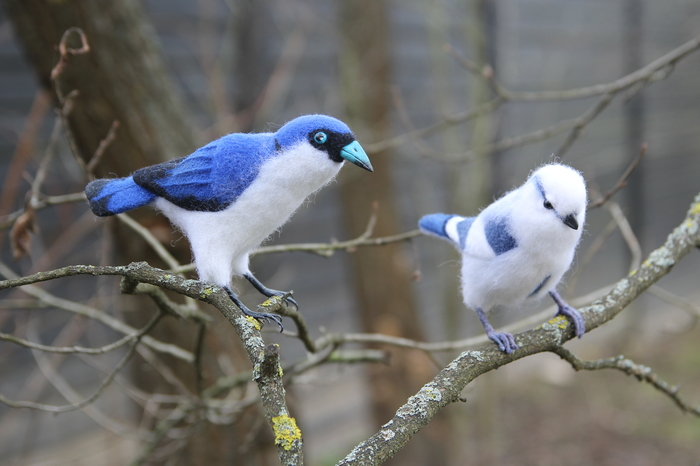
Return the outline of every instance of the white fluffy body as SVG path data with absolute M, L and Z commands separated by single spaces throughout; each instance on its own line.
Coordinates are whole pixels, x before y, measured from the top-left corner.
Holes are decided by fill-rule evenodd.
M 538 298 L 555 288 L 572 263 L 576 247 L 580 240 L 585 221 L 587 201 L 585 182 L 579 172 L 568 166 L 559 164 L 550 164 L 540 168 L 531 175 L 527 182 L 490 205 L 480 213 L 469 230 L 462 253 L 461 285 L 465 304 L 472 309 L 479 307 L 485 311 L 500 305 L 508 306 L 521 304 L 527 297 Z M 508 218 L 508 230 L 517 242 L 517 247 L 501 255 L 496 255 L 486 239 L 484 221 L 495 216 Z M 578 222 L 578 229 L 574 230 L 562 222 L 571 213 Z M 458 242 L 456 233 L 447 222 L 446 232 L 453 240 Z M 554 209 L 547 209 L 543 204 L 542 190 Z M 550 277 L 537 292 L 533 294 L 546 276 Z
M 230 286 L 232 276 L 248 273 L 249 253 L 286 222 L 306 198 L 334 179 L 344 163 L 334 162 L 324 153 L 305 142 L 301 142 L 263 165 L 254 182 L 226 210 L 219 212 L 205 212 L 185 210 L 162 198 L 155 200 L 155 206 L 167 216 L 189 239 L 200 279 L 225 287 Z

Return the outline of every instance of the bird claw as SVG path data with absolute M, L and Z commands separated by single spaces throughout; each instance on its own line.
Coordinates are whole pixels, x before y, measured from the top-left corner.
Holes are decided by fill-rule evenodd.
M 514 337 L 512 334 L 505 332 L 500 332 L 490 331 L 492 332 L 487 332 L 487 336 L 498 345 L 500 350 L 508 354 L 511 354 L 520 347 L 515 343 Z
M 240 309 L 248 316 L 252 317 L 256 319 L 261 322 L 270 323 L 273 321 L 278 324 L 281 333 L 283 330 L 282 318 L 278 315 L 269 313 L 264 313 L 252 311 L 246 308 Z
M 293 305 L 298 312 L 299 308 L 298 304 L 293 298 L 292 292 L 273 291 L 273 295 L 278 297 L 284 300 L 286 305 Z
M 575 334 L 579 339 L 584 335 L 585 331 L 585 321 L 581 314 L 578 310 L 567 304 L 557 306 L 560 308 L 555 316 L 561 315 L 567 317 L 573 322 L 575 330 Z

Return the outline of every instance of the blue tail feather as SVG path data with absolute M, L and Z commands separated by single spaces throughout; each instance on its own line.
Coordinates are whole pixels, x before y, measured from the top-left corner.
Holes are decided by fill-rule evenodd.
M 155 200 L 157 196 L 146 189 L 139 186 L 134 182 L 132 177 L 116 179 L 102 179 L 96 180 L 88 184 L 86 188 L 86 194 L 92 211 L 98 216 L 109 216 L 125 212 L 145 205 Z
M 448 220 L 454 216 L 441 213 L 436 213 L 423 216 L 419 221 L 419 227 L 423 232 L 447 239 L 450 239 L 445 230 L 445 225 Z
M 463 217 L 455 215 L 438 213 L 426 215 L 419 220 L 419 227 L 425 233 L 440 237 L 449 241 L 461 250 L 465 248 L 466 240 L 470 229 L 476 218 L 477 217 Z M 448 221 L 456 217 L 460 220 L 449 233 L 446 228 Z

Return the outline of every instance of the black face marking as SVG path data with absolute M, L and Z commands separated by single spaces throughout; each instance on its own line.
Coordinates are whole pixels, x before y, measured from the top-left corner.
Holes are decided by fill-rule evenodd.
M 310 132 L 308 135 L 308 140 L 311 145 L 317 149 L 327 152 L 330 159 L 335 162 L 340 163 L 344 161 L 340 154 L 343 148 L 355 140 L 354 136 L 350 133 L 340 133 L 324 128 L 320 128 Z M 325 134 L 326 138 L 320 136 L 316 137 L 320 133 Z

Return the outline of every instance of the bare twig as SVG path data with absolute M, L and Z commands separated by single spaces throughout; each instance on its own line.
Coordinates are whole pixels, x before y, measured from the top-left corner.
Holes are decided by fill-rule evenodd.
M 58 406 L 49 405 L 26 401 L 12 401 L 0 394 L 0 402 L 14 408 L 27 408 L 56 413 L 60 413 L 78 410 L 90 404 L 96 400 L 111 383 L 118 372 L 123 368 L 133 355 L 136 348 L 141 340 L 157 323 L 164 314 L 159 311 L 149 322 L 149 323 L 133 335 L 129 336 L 131 344 L 129 349 L 112 371 L 102 382 L 93 395 L 80 401 L 74 402 L 70 405 Z M 43 348 L 33 348 L 43 351 L 47 350 Z M 65 397 L 67 392 L 61 390 Z M 67 398 L 71 398 L 70 394 Z
M 96 275 L 116 275 L 112 273 L 91 273 L 90 270 L 100 270 L 100 268 L 94 269 L 88 268 L 84 270 L 83 266 L 72 266 L 50 272 L 41 272 L 28 277 L 19 277 L 4 263 L 0 262 L 0 274 L 9 280 L 0 281 L 0 290 L 24 285 L 23 292 L 35 297 L 52 306 L 96 320 L 121 333 L 126 335 L 134 333 L 136 329 L 117 319 L 97 309 L 78 303 L 57 297 L 50 293 L 30 284 L 76 274 L 72 267 L 77 267 L 81 271 Z M 160 352 L 167 353 L 177 358 L 191 363 L 195 357 L 191 353 L 175 345 L 162 342 L 148 335 L 144 335 L 142 339 L 145 344 Z
M 120 125 L 119 120 L 114 120 L 107 134 L 104 139 L 102 139 L 97 149 L 85 167 L 86 172 L 90 180 L 94 179 L 94 170 L 100 162 L 105 152 L 108 147 L 116 137 L 116 132 Z
M 31 207 L 36 211 L 40 210 L 47 207 L 61 204 L 85 201 L 86 197 L 84 192 L 62 195 L 54 196 L 45 196 L 38 194 L 37 198 L 32 198 L 31 203 L 32 201 Z M 17 219 L 24 214 L 26 210 L 23 208 L 7 215 L 0 223 L 0 230 L 3 230 L 12 226 Z
M 642 257 L 642 250 L 638 240 L 621 208 L 617 202 L 608 202 L 608 208 L 622 235 L 630 251 L 631 255 L 630 267 L 628 272 L 631 273 L 640 266 Z
M 615 195 L 615 194 L 626 186 L 627 180 L 631 174 L 638 165 L 644 155 L 645 155 L 647 146 L 644 142 L 638 155 L 627 168 L 615 184 L 604 196 L 599 198 L 588 205 L 589 210 L 603 205 Z
M 153 249 L 158 255 L 167 265 L 171 269 L 176 269 L 180 268 L 180 264 L 165 248 L 151 232 L 126 214 L 121 214 L 115 216 L 142 237 Z
M 561 159 L 573 144 L 587 125 L 605 109 L 612 101 L 616 94 L 611 92 L 603 95 L 595 105 L 578 118 L 578 121 L 563 143 L 553 154 Z
M 662 393 L 666 395 L 683 411 L 700 417 L 700 406 L 693 406 L 678 394 L 679 390 L 679 386 L 671 386 L 666 382 L 662 380 L 648 367 L 635 363 L 621 355 L 616 357 L 594 361 L 583 361 L 565 348 L 559 347 L 552 351 L 571 364 L 576 371 L 587 370 L 616 369 L 628 375 L 633 375 L 640 381 L 648 383 Z

